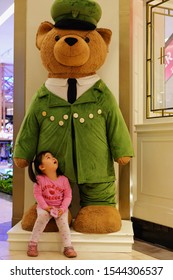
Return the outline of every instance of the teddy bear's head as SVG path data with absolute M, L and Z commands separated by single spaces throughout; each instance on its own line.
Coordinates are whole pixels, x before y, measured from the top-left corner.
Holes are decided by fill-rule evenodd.
M 56 27 L 52 24 L 48 22 L 43 22 L 40 26 L 38 30 L 36 40 L 36 44 L 41 54 L 42 63 L 48 71 L 49 77 L 58 78 L 77 78 L 91 75 L 95 73 L 103 64 L 105 60 L 108 50 L 108 46 L 110 42 L 112 32 L 108 29 L 100 28 L 93 30 L 79 30 L 63 29 Z
M 55 23 L 54 25 L 48 22 L 43 22 L 39 27 L 36 38 L 36 45 L 40 51 L 43 64 L 48 71 L 50 78 L 76 78 L 88 76 L 93 74 L 103 65 L 108 51 L 108 47 L 112 34 L 111 30 L 101 28 L 97 29 L 97 24 L 101 17 L 102 11 L 100 5 L 93 0 L 54 0 L 51 10 L 51 15 Z

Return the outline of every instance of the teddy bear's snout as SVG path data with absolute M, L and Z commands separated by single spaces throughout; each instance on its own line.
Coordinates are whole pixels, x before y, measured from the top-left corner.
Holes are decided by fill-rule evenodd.
M 69 37 L 65 39 L 65 42 L 70 46 L 76 45 L 74 44 L 77 43 L 78 41 L 76 38 L 72 37 Z

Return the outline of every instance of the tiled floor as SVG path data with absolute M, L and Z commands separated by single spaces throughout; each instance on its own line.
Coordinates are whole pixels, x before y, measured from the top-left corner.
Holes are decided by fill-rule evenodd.
M 156 259 L 146 254 L 133 250 L 131 253 L 97 253 L 91 252 L 93 253 L 78 252 L 78 257 L 74 259 L 77 260 L 152 260 Z M 1 246 L 0 255 L 0 260 L 28 260 L 32 258 L 28 257 L 24 251 L 10 251 L 9 253 L 8 247 L 8 243 L 6 242 L 1 242 L 0 240 L 0 248 Z M 38 257 L 33 259 L 40 260 L 67 260 L 67 258 L 63 256 L 63 254 L 59 252 L 40 252 Z
M 2 210 L 0 213 L 0 241 L 4 241 L 7 240 L 7 232 L 11 226 L 12 208 L 12 199 L 11 195 L 7 195 L 0 192 L 0 206 Z
M 135 240 L 132 252 L 128 253 L 97 253 L 91 252 L 93 253 L 79 252 L 78 255 L 77 260 L 152 260 L 156 259 L 161 260 L 173 260 L 173 252 L 163 248 L 137 240 Z M 27 257 L 26 252 L 22 251 L 9 251 L 9 245 L 7 240 L 7 236 L 6 232 L 10 229 L 11 225 L 12 209 L 12 201 L 11 196 L 0 193 L 0 204 L 2 211 L 0 211 L 0 260 L 27 260 L 32 258 Z M 66 258 L 59 252 L 40 252 L 39 256 L 34 259 L 41 260 L 65 260 Z

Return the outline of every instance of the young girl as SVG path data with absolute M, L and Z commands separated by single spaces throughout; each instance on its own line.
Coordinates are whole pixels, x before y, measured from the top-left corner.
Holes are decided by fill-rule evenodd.
M 56 158 L 48 151 L 44 151 L 37 155 L 34 161 L 34 165 L 37 176 L 33 173 L 32 164 L 31 162 L 28 169 L 30 179 L 34 182 L 34 196 L 38 204 L 37 207 L 37 218 L 32 232 L 30 241 L 28 247 L 27 255 L 33 257 L 38 256 L 37 245 L 41 234 L 44 230 L 47 224 L 53 216 L 60 232 L 62 240 L 64 247 L 64 255 L 69 258 L 76 257 L 77 255 L 72 246 L 71 242 L 71 238 L 70 231 L 68 223 L 68 207 L 70 204 L 72 198 L 72 194 L 70 185 L 68 179 L 64 176 L 60 174 L 58 167 L 58 162 Z

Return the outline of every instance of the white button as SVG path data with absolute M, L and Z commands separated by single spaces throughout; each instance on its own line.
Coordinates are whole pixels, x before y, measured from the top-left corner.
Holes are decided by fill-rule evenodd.
M 74 113 L 73 116 L 76 120 L 78 117 L 78 113 Z
M 43 111 L 42 114 L 43 118 L 44 117 L 47 115 L 46 111 Z
M 92 119 L 94 118 L 94 116 L 91 112 L 91 114 L 89 114 L 89 118 Z
M 64 115 L 63 118 L 64 120 L 68 120 L 69 116 L 68 118 L 68 115 Z
M 63 126 L 64 124 L 64 122 L 63 121 L 59 121 L 59 126 Z
M 102 110 L 100 109 L 97 111 L 99 115 L 102 114 Z
M 55 118 L 54 116 L 51 116 L 50 119 L 52 122 L 56 119 Z
M 84 123 L 85 121 L 85 119 L 84 118 L 80 118 L 80 123 Z

